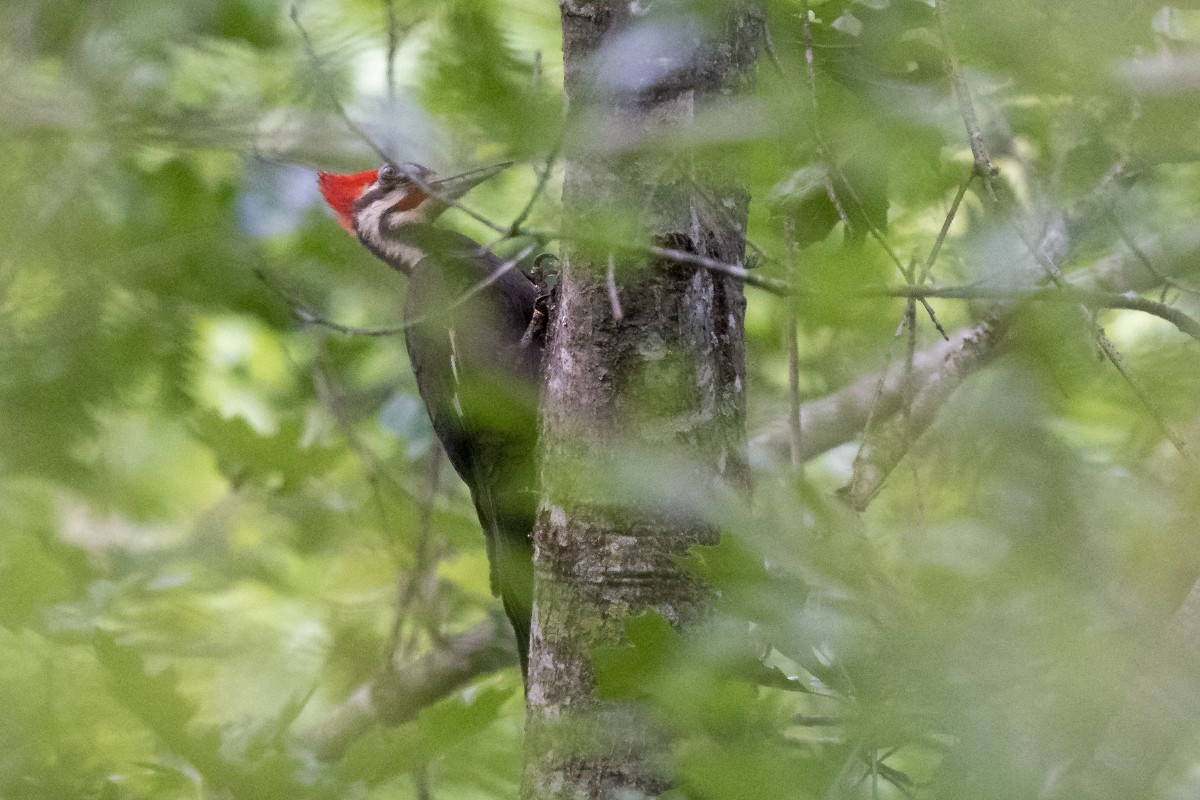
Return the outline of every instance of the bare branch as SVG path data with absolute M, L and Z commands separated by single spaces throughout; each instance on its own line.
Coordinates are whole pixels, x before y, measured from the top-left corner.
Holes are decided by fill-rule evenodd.
M 399 26 L 395 6 L 395 0 L 384 0 L 387 22 L 387 48 L 385 66 L 385 81 L 387 94 L 389 101 L 395 101 L 395 61 L 399 43 Z
M 536 248 L 532 243 L 524 248 L 486 277 L 470 287 L 443 307 L 431 310 L 398 326 L 379 328 L 362 328 L 345 325 L 329 320 L 296 297 L 265 270 L 260 268 L 254 271 L 257 277 L 288 304 L 294 315 L 301 323 L 316 325 L 344 334 L 378 337 L 397 335 L 458 307 L 489 287 L 514 268 Z
M 304 737 L 321 759 L 330 760 L 338 758 L 352 742 L 378 724 L 398 725 L 414 718 L 421 709 L 449 695 L 475 678 L 516 664 L 516 655 L 507 621 L 497 616 L 466 632 L 443 640 L 429 653 L 405 665 L 385 670 L 373 682 L 363 686 L 331 713 L 330 717 Z
M 1139 311 L 1158 317 L 1175 325 L 1181 332 L 1200 342 L 1200 323 L 1181 310 L 1165 303 L 1148 299 L 1132 291 L 1121 294 L 1083 289 L 1067 284 L 1050 288 L 1040 287 L 1025 289 L 997 289 L 984 286 L 920 287 L 889 287 L 881 292 L 887 296 L 971 300 L 985 299 L 1002 300 L 1012 303 L 1030 299 L 1037 300 L 1068 302 L 1092 308 L 1122 309 Z
M 852 508 L 862 512 L 881 490 L 892 470 L 908 450 L 910 445 L 928 427 L 939 409 L 966 377 L 992 359 L 1005 329 L 1000 319 L 990 319 L 969 331 L 958 347 L 950 351 L 939 366 L 916 393 L 908 406 L 903 424 L 890 424 L 876 429 L 876 433 L 864 441 L 850 484 L 839 490 L 839 496 Z
M 983 179 L 993 203 L 998 200 L 993 180 L 1000 172 L 992 163 L 986 147 L 968 84 L 954 48 L 946 12 L 946 0 L 935 0 L 934 7 L 937 16 L 943 44 L 946 71 L 951 83 L 966 127 L 973 158 L 975 172 Z
M 565 135 L 561 132 L 554 147 L 548 155 L 543 169 L 540 173 L 534 189 L 522 210 L 512 222 L 509 227 L 507 233 L 507 237 L 514 238 L 522 233 L 522 228 L 540 197 L 544 193 L 557 160 L 560 155 Z
M 348 129 L 374 150 L 384 162 L 393 160 L 380 145 L 352 120 L 334 91 L 325 77 L 324 66 L 320 57 L 308 32 L 300 21 L 299 11 L 297 3 L 293 2 L 290 8 L 290 17 L 301 36 L 305 50 L 319 78 L 319 83 L 338 114 Z
M 637 249 L 648 254 L 679 262 L 693 264 L 717 273 L 723 274 L 782 297 L 791 292 L 791 286 L 786 282 L 754 274 L 743 267 L 726 263 L 702 255 L 671 248 L 666 248 L 652 245 Z
M 900 408 L 903 396 L 903 364 L 898 364 L 882 373 L 865 376 L 828 396 L 805 403 L 800 410 L 806 423 L 802 457 L 808 460 L 849 441 L 862 432 L 872 408 L 877 386 L 882 386 L 876 417 L 883 419 L 895 414 Z M 1078 290 L 1120 295 L 1129 292 L 1145 292 L 1160 284 L 1160 280 L 1135 254 L 1118 250 L 1070 276 L 1071 286 Z M 1200 272 L 1200 229 L 1187 228 L 1171 236 L 1140 244 L 1140 248 L 1156 265 L 1159 273 L 1176 279 Z M 913 380 L 918 386 L 927 383 L 942 365 L 979 332 L 975 327 L 953 333 L 949 342 L 940 342 L 917 352 L 914 357 Z M 789 451 L 789 435 L 786 417 L 782 417 L 753 438 L 756 445 L 769 447 L 786 459 Z M 1064 252 L 1070 247 L 1067 239 L 1055 233 L 1055 243 L 1046 245 L 1048 251 Z M 1076 222 L 1072 227 L 1083 227 L 1082 223 Z
M 945 218 L 934 245 L 916 281 L 916 285 L 921 286 L 928 280 L 951 227 L 967 191 L 975 176 L 973 171 L 961 185 Z
M 380 328 L 364 328 L 345 325 L 329 320 L 306 304 L 288 289 L 265 268 L 255 268 L 254 273 L 264 285 L 286 303 L 297 321 L 304 325 L 314 325 L 326 328 L 342 334 L 375 337 L 393 336 L 403 333 L 407 328 L 403 325 Z

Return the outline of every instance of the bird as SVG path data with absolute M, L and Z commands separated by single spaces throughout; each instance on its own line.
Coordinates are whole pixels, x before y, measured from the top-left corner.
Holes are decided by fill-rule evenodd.
M 317 173 L 319 190 L 341 226 L 382 262 L 407 276 L 404 321 L 406 347 L 418 389 L 435 432 L 454 469 L 468 487 L 485 537 L 492 594 L 499 596 L 514 630 L 523 680 L 527 678 L 533 589 L 532 536 L 538 505 L 537 443 L 539 427 L 538 404 L 544 348 L 544 327 L 530 324 L 542 294 L 540 287 L 515 265 L 463 234 L 433 224 L 443 212 L 474 187 L 511 165 L 504 163 L 438 179 L 432 170 L 412 162 L 387 162 L 376 170 L 347 174 Z

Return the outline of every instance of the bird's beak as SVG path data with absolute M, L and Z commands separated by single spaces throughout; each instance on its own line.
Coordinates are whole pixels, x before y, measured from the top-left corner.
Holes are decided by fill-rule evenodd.
M 429 182 L 430 196 L 430 201 L 437 204 L 434 216 L 440 213 L 479 184 L 491 178 L 512 165 L 510 161 L 461 173 L 456 175 Z

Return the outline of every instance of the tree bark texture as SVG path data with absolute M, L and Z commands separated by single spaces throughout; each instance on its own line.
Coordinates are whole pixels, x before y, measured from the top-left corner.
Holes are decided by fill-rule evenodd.
M 692 544 L 715 544 L 719 532 L 695 510 L 695 499 L 748 488 L 744 390 L 744 296 L 739 282 L 694 266 L 604 252 L 603 247 L 569 246 L 565 249 L 556 310 L 550 331 L 543 413 L 543 498 L 535 534 L 535 605 L 528 684 L 527 751 L 523 798 L 652 797 L 670 784 L 660 768 L 665 740 L 635 706 L 597 698 L 589 656 L 595 647 L 622 643 L 625 620 L 651 609 L 684 629 L 706 615 L 708 591 L 677 562 Z M 590 113 L 637 139 L 689 125 L 696 111 L 748 82 L 763 32 L 761 16 L 750 6 L 730 3 L 719 25 L 693 28 L 687 56 L 649 82 L 615 88 L 606 66 L 648 26 L 642 4 L 607 0 L 562 0 L 565 88 L 573 116 Z M 627 151 L 602 153 L 568 148 L 563 209 L 568 221 L 604 219 L 614 209 L 638 208 L 641 244 L 658 244 L 740 264 L 744 257 L 747 197 L 744 191 L 702 175 L 703 201 L 691 176 L 670 164 L 687 160 L 676 155 Z M 641 477 L 659 501 L 630 505 L 627 492 L 612 488 L 628 475 L 624 459 L 633 452 L 673 466 L 658 480 Z M 684 487 L 673 497 L 666 485 Z

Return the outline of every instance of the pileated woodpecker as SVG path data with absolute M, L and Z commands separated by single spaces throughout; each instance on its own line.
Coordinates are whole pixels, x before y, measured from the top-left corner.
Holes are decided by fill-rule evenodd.
M 492 592 L 499 595 L 516 634 L 522 674 L 526 675 L 532 600 L 532 532 L 537 506 L 538 389 L 544 343 L 540 332 L 529 327 L 539 292 L 532 280 L 484 246 L 463 235 L 431 224 L 453 201 L 509 165 L 505 164 L 438 180 L 430 170 L 414 163 L 387 163 L 377 170 L 347 175 L 318 173 L 319 188 L 342 226 L 383 262 L 409 277 L 405 305 L 406 344 L 417 385 L 435 431 L 455 469 L 469 487 L 486 539 Z

